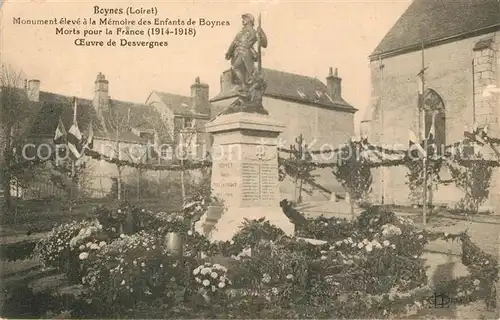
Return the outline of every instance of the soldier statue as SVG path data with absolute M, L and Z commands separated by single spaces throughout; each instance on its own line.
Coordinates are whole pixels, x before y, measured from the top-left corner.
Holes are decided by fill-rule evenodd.
M 226 52 L 225 58 L 231 61 L 231 75 L 232 83 L 238 86 L 239 99 L 234 102 L 230 107 L 223 112 L 225 114 L 239 112 L 247 112 L 268 114 L 262 105 L 262 96 L 266 87 L 264 79 L 261 72 L 261 48 L 267 48 L 267 38 L 260 26 L 260 16 L 259 19 L 259 25 L 254 29 L 255 20 L 252 14 L 242 14 L 242 22 L 243 26 L 236 36 Z M 255 44 L 257 44 L 257 50 L 253 49 Z M 257 61 L 257 67 L 254 65 Z

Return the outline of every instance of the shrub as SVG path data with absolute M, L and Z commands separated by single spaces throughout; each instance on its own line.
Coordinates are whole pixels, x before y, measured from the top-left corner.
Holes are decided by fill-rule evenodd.
M 109 224 L 93 221 L 56 228 L 39 251 L 47 262 L 57 265 L 67 247 L 81 249 L 90 254 L 79 260 L 82 272 L 81 282 L 86 290 L 85 296 L 99 312 L 99 317 L 180 318 L 355 318 L 401 316 L 410 308 L 421 307 L 432 292 L 428 286 L 422 254 L 426 242 L 438 239 L 462 241 L 463 262 L 469 269 L 470 275 L 453 280 L 442 287 L 462 295 L 464 303 L 479 299 L 487 299 L 491 305 L 492 289 L 499 273 L 495 259 L 483 253 L 464 235 L 436 234 L 418 229 L 410 219 L 399 217 L 381 207 L 372 207 L 365 211 L 354 221 L 322 218 L 309 224 L 303 233 L 323 238 L 328 242 L 323 245 L 314 245 L 296 237 L 290 237 L 264 219 L 246 222 L 231 241 L 211 243 L 205 238 L 191 229 L 193 213 L 202 210 L 203 205 L 195 201 L 184 207 L 185 211 L 180 214 L 167 214 L 127 208 L 136 213 L 137 232 L 112 238 L 115 233 L 108 233 Z M 164 237 L 167 232 L 177 232 L 184 238 L 184 255 L 174 255 L 165 246 Z M 96 243 L 102 233 L 109 237 L 102 246 Z M 239 255 L 244 248 L 251 248 L 251 255 Z

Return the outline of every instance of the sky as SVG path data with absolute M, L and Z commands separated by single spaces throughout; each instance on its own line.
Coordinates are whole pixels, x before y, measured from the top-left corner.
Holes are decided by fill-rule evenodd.
M 156 90 L 190 96 L 190 87 L 196 77 L 210 86 L 210 98 L 220 92 L 220 74 L 230 66 L 224 55 L 232 40 L 241 27 L 241 13 L 251 13 L 256 17 L 261 14 L 262 28 L 266 32 L 269 44 L 267 49 L 263 49 L 263 67 L 315 77 L 325 82 L 329 67 L 337 68 L 342 79 L 342 91 L 344 99 L 359 110 L 356 115 L 356 128 L 363 115 L 364 111 L 370 100 L 371 87 L 368 56 L 409 5 L 412 0 L 345 0 L 301 1 L 262 0 L 246 1 L 158 1 L 154 2 L 132 1 L 66 1 L 32 0 L 28 1 L 4 0 L 1 6 L 0 63 L 12 66 L 23 71 L 29 79 L 41 80 L 41 90 L 85 98 L 92 98 L 95 78 L 101 71 L 109 81 L 109 94 L 114 99 L 144 103 L 152 89 Z M 105 16 L 93 13 L 96 5 L 104 9 L 133 7 L 146 9 L 156 6 L 158 19 L 168 19 L 229 21 L 229 26 L 196 26 L 196 37 L 168 35 L 149 40 L 166 40 L 170 44 L 166 47 L 149 48 L 119 47 L 83 47 L 74 45 L 74 40 L 84 36 L 80 35 L 56 35 L 54 25 L 39 26 L 14 24 L 14 18 L 29 19 L 68 19 L 87 18 L 99 19 Z M 120 39 L 121 36 L 86 36 L 88 40 Z M 109 15 L 113 19 L 139 19 L 142 16 Z M 148 40 L 146 36 L 134 36 L 139 40 Z M 150 15 L 142 15 L 143 19 L 155 19 Z M 90 29 L 103 29 L 104 27 L 95 26 Z M 88 27 L 75 26 L 81 30 Z

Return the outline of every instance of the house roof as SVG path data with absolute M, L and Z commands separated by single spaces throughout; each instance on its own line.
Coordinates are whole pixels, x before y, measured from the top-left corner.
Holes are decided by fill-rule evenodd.
M 423 41 L 425 46 L 439 41 L 456 37 L 464 37 L 468 35 L 487 33 L 490 29 L 493 30 L 500 29 L 500 1 L 496 0 L 414 0 L 377 46 L 370 56 L 372 60 L 377 58 L 381 54 L 394 54 L 403 53 L 404 51 L 419 50 Z
M 30 133 L 36 136 L 42 136 L 53 135 L 61 118 L 65 128 L 69 129 L 73 121 L 73 97 L 66 96 L 49 92 L 40 91 L 39 102 L 32 102 L 33 105 L 37 105 L 39 109 Z M 91 120 L 97 126 L 98 126 L 100 122 L 90 100 L 78 98 L 77 109 L 77 119 L 80 130 L 85 130 Z M 99 132 L 103 129 L 96 126 L 95 133 Z
M 193 100 L 190 96 L 186 96 L 158 91 L 154 90 L 152 93 L 156 94 L 167 107 L 171 110 L 174 115 L 188 115 L 196 117 L 205 117 L 208 115 L 198 113 L 193 110 L 192 106 Z M 200 108 L 203 110 L 209 110 L 208 105 L 207 108 Z
M 341 98 L 334 99 L 328 92 L 327 86 L 323 82 L 316 78 L 302 75 L 295 74 L 277 70 L 263 68 L 262 72 L 267 84 L 265 96 L 280 99 L 298 101 L 296 102 L 316 105 L 329 108 L 343 108 L 348 110 L 357 111 L 354 107 Z M 230 90 L 221 93 L 210 100 L 214 102 L 238 96 L 236 90 Z
M 30 133 L 33 136 L 52 136 L 56 130 L 60 117 L 67 131 L 73 123 L 73 97 L 48 92 L 40 91 L 39 102 L 33 102 L 39 109 Z M 125 125 L 126 129 L 120 132 L 120 140 L 135 142 L 140 142 L 145 140 L 129 131 L 131 128 L 144 129 L 153 127 L 152 122 L 158 118 L 155 109 L 151 106 L 129 102 L 110 99 L 109 104 L 114 113 L 103 113 L 104 121 L 108 121 L 111 116 L 122 119 L 130 119 L 129 123 Z M 94 133 L 96 137 L 107 138 L 113 138 L 117 136 L 112 133 L 104 131 L 96 111 L 92 105 L 92 101 L 87 99 L 77 98 L 77 119 L 80 130 L 84 133 L 92 119 Z

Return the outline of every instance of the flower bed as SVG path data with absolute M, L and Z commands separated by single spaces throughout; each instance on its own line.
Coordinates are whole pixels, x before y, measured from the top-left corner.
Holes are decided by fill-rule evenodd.
M 92 220 L 70 224 L 56 228 L 37 245 L 37 254 L 44 263 L 68 272 L 64 260 L 77 261 L 78 279 L 85 289 L 85 299 L 94 305 L 100 317 L 177 318 L 350 318 L 404 316 L 408 311 L 426 307 L 427 299 L 437 290 L 460 298 L 463 303 L 483 299 L 492 307 L 494 302 L 494 283 L 497 279 L 498 267 L 495 259 L 481 251 L 465 233 L 457 235 L 427 232 L 419 229 L 411 221 L 377 207 L 366 210 L 354 221 L 331 218 L 316 219 L 299 236 L 326 240 L 324 245 L 314 245 L 295 237 L 289 237 L 263 219 L 248 222 L 230 241 L 211 243 L 206 238 L 191 230 L 193 214 L 204 207 L 195 203 L 187 206 L 181 214 L 155 213 L 128 207 L 119 209 L 123 220 L 132 217 L 134 221 L 134 234 L 121 234 L 116 231 L 120 221 L 109 210 Z M 438 239 L 461 241 L 463 254 L 462 260 L 471 274 L 453 280 L 438 288 L 428 287 L 425 262 L 421 257 L 425 244 Z M 183 254 L 170 250 L 164 236 L 174 231 L 182 240 Z M 251 249 L 251 255 L 240 255 L 244 249 Z

